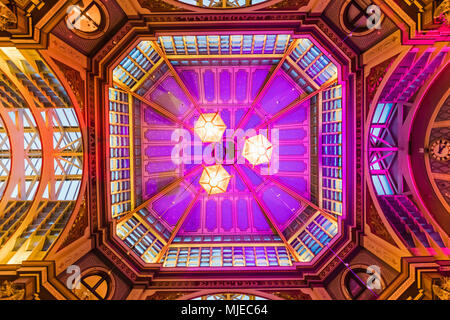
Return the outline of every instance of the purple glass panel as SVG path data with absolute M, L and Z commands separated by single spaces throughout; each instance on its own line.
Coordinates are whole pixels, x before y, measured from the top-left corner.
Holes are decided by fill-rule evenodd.
M 149 107 L 147 107 L 144 112 L 144 116 L 145 122 L 149 125 L 173 125 L 174 123 L 163 115 L 157 112 Z
M 225 231 L 229 231 L 231 230 L 233 226 L 232 211 L 232 202 L 227 199 L 221 202 L 221 225 L 224 230 Z
M 294 191 L 298 193 L 303 196 L 307 194 L 307 181 L 305 178 L 301 177 L 278 177 L 279 180 L 285 185 Z
M 205 224 L 208 231 L 212 231 L 216 230 L 217 226 L 217 204 L 215 200 L 208 200 L 206 203 L 206 219 Z
M 276 125 L 293 124 L 298 124 L 302 123 L 308 119 L 309 101 L 310 100 L 308 100 L 284 115 L 277 120 L 273 122 L 275 126 Z M 303 124 L 307 125 L 307 122 Z
M 248 72 L 245 70 L 239 70 L 236 75 L 236 89 L 235 87 L 236 93 L 236 99 L 241 102 L 246 100 L 247 96 L 248 84 Z
M 174 180 L 175 180 L 175 177 L 160 177 L 146 181 L 145 196 L 145 198 L 149 198 L 159 192 L 163 189 Z
M 200 165 L 192 162 L 194 161 L 191 162 L 193 163 L 190 163 L 184 164 L 184 168 L 185 172 L 193 170 L 196 166 Z
M 256 201 L 252 199 L 252 203 L 253 223 L 254 227 L 259 231 L 269 231 L 270 227 L 260 207 Z
M 262 120 L 261 119 L 257 114 L 253 114 L 248 121 L 244 127 L 244 130 L 252 129 L 256 127 L 260 124 L 261 124 Z
M 281 172 L 305 172 L 307 168 L 307 166 L 305 162 L 303 161 L 280 161 L 280 163 L 279 168 Z
M 244 183 L 239 175 L 235 175 L 234 178 L 235 176 L 236 185 L 236 189 L 239 191 L 243 191 L 247 190 L 245 183 Z
M 300 207 L 300 203 L 295 199 L 287 193 L 276 186 L 273 186 L 268 188 L 262 192 L 262 198 L 266 206 L 274 215 L 275 219 L 279 226 L 283 226 L 294 214 Z
M 300 144 L 298 145 L 283 145 L 279 146 L 279 154 L 282 155 L 295 155 L 299 156 L 307 154 L 308 151 L 306 146 L 304 145 Z
M 231 74 L 228 70 L 223 70 L 220 74 L 220 97 L 223 102 L 229 102 L 231 98 Z
M 192 107 L 192 106 L 188 98 L 173 77 L 168 77 L 152 92 L 150 96 L 151 100 L 158 104 L 176 116 L 180 116 L 186 113 L 186 111 Z
M 220 113 L 220 115 L 222 119 L 227 127 L 227 128 L 231 128 L 231 112 L 229 110 L 225 109 L 223 109 Z
M 247 208 L 247 201 L 242 199 L 237 200 L 237 204 L 238 228 L 242 231 L 247 231 L 249 227 L 248 215 Z
M 184 70 L 180 72 L 179 71 L 180 77 L 183 81 L 183 82 L 191 94 L 197 99 L 199 98 L 199 77 L 197 72 L 190 70 Z
M 151 161 L 153 162 L 148 162 L 145 167 L 146 172 L 149 174 L 159 173 L 166 172 L 173 172 L 177 169 L 177 165 L 176 165 L 171 161 L 161 162 L 163 161 L 157 161 L 159 162 Z
M 204 85 L 205 99 L 210 102 L 214 101 L 215 97 L 215 80 L 214 73 L 210 70 L 206 70 L 203 76 L 204 76 Z
M 271 84 L 269 88 L 260 102 L 261 108 L 271 115 L 275 114 L 299 97 L 299 93 L 293 85 L 282 75 L 278 75 Z
M 199 231 L 201 224 L 200 226 L 201 218 L 201 213 L 202 203 L 201 201 L 197 201 L 193 207 L 191 211 L 187 217 L 181 229 L 182 230 L 186 232 L 195 232 Z
M 246 110 L 244 109 L 239 109 L 235 111 L 235 121 L 236 127 L 237 125 L 242 118 L 246 112 Z
M 188 206 L 193 199 L 193 194 L 182 187 L 180 187 L 169 193 L 164 195 L 153 203 L 153 208 L 169 225 L 174 226 Z
M 304 139 L 307 135 L 307 133 L 305 129 L 300 129 L 302 128 L 296 129 L 282 129 L 280 128 L 279 132 L 279 136 L 280 140 L 300 140 Z
M 173 148 L 173 146 L 150 146 L 145 149 L 145 152 L 148 157 L 166 157 L 171 156 Z
M 254 100 L 259 92 L 265 81 L 269 72 L 269 70 L 260 69 L 253 71 L 252 78 L 252 100 Z
M 261 184 L 263 181 L 262 177 L 253 170 L 251 169 L 247 166 L 241 166 L 242 171 L 243 171 L 248 179 L 252 184 L 255 187 Z
M 150 130 L 146 130 L 144 134 L 146 139 L 149 141 L 171 141 L 172 133 L 173 135 L 173 130 L 152 130 L 148 129 Z

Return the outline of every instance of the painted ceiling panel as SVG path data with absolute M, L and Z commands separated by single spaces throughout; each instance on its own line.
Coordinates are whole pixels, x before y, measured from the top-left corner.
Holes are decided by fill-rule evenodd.
M 183 90 L 172 76 L 170 76 L 163 80 L 160 85 L 155 88 L 154 90 L 150 91 L 146 98 L 158 104 L 172 114 L 180 118 L 187 113 L 186 112 L 192 108 L 192 104 L 189 99 L 183 91 Z
M 261 197 L 264 202 L 266 207 L 272 212 L 277 212 L 274 216 L 276 221 L 282 229 L 288 221 L 301 207 L 301 203 L 293 197 L 281 189 L 277 186 L 272 185 L 261 192 Z M 275 198 L 278 201 L 274 201 Z
M 148 106 L 147 105 L 144 109 L 144 118 L 145 124 L 150 125 L 162 126 L 169 127 L 174 125 L 175 124 L 173 121 L 152 108 Z
M 274 115 L 294 101 L 299 98 L 301 92 L 293 85 L 290 82 L 284 75 L 284 71 L 280 71 L 274 80 L 273 83 L 265 93 L 263 97 L 260 102 L 261 108 L 269 115 Z M 280 96 L 280 91 L 284 93 Z

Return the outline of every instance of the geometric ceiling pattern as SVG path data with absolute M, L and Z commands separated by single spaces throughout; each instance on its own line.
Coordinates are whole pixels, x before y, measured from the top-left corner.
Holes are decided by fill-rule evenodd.
M 0 300 L 22 299 L 261 300 L 366 300 L 446 300 L 450 295 L 449 134 L 450 32 L 448 0 L 380 0 L 373 4 L 363 0 L 82 0 L 23 0 L 0 2 L 0 242 Z

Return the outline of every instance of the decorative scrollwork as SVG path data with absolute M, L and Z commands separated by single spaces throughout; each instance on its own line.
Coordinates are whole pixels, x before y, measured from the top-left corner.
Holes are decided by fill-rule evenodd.
M 25 292 L 25 290 L 23 289 L 17 289 L 16 285 L 14 283 L 5 280 L 1 286 L 0 287 L 0 300 L 23 300 Z
M 434 17 L 442 20 L 448 25 L 450 26 L 450 0 L 444 0 L 436 9 L 434 15 Z
M 432 287 L 433 292 L 435 296 L 436 296 L 441 300 L 450 300 L 450 277 L 445 277 L 441 279 L 441 281 L 440 285 L 434 284 Z
M 2 2 L 0 0 L 0 31 L 5 31 L 8 27 L 8 26 L 17 22 L 17 18 L 15 14 Z

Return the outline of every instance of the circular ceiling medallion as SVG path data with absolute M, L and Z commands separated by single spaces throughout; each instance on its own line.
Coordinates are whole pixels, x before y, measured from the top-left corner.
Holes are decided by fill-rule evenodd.
M 69 29 L 80 37 L 88 39 L 95 39 L 101 37 L 109 27 L 109 18 L 107 9 L 101 1 L 91 0 L 83 0 L 78 4 L 69 6 L 67 10 L 66 20 L 66 24 Z

